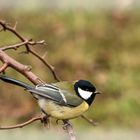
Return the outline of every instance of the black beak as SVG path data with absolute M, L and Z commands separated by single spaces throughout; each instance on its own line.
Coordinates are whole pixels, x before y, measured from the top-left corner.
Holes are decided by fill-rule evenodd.
M 101 92 L 97 91 L 95 91 L 94 94 L 101 94 Z

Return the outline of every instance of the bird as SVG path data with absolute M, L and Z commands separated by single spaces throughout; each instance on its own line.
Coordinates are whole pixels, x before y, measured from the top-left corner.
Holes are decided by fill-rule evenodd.
M 23 88 L 27 91 L 30 92 L 37 101 L 43 113 L 59 120 L 66 120 L 73 119 L 80 116 L 89 109 L 89 108 L 94 100 L 96 95 L 101 93 L 97 91 L 94 85 L 90 82 L 86 80 L 79 80 L 71 82 L 67 81 L 58 82 L 49 84 L 41 84 L 34 86 L 7 76 L 4 74 L 0 75 L 0 79 L 5 82 L 19 86 Z

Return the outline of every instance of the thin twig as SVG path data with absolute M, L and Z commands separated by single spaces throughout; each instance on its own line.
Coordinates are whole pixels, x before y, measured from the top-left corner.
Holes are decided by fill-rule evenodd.
M 17 32 L 15 26 L 13 27 L 9 26 L 5 21 L 1 20 L 0 21 L 0 25 L 2 26 L 4 31 L 8 30 L 9 31 L 16 35 L 20 40 L 24 42 L 24 41 L 28 40 L 26 39 Z M 28 44 L 25 44 L 27 51 L 28 53 L 28 48 L 29 48 Z
M 36 57 L 47 67 L 48 67 L 48 68 L 51 72 L 52 73 L 54 78 L 56 81 L 60 81 L 59 77 L 58 76 L 55 71 L 55 68 L 50 64 L 46 61 L 45 60 L 45 59 L 41 57 L 41 56 L 31 49 L 29 45 L 35 45 L 32 43 L 27 42 L 28 43 L 25 43 L 26 49 L 27 47 L 27 52 L 30 53 Z M 17 32 L 15 27 L 12 27 L 8 25 L 5 21 L 1 20 L 0 21 L 0 25 L 4 28 L 2 29 L 6 31 L 7 30 L 11 32 L 17 36 L 21 41 L 26 42 L 27 40 L 26 38 L 22 36 Z M 42 43 L 40 40 L 40 44 L 43 43 L 41 44 L 46 43 L 44 42 Z M 35 43 L 38 44 L 39 44 L 39 43 Z
M 88 122 L 90 124 L 94 126 L 98 126 L 96 125 L 98 124 L 91 119 L 88 119 L 86 116 L 82 115 L 81 114 L 81 118 L 82 118 Z
M 54 69 L 55 69 L 55 68 L 41 57 L 38 53 L 34 51 L 30 48 L 29 47 L 29 52 L 40 60 L 44 65 L 48 67 L 48 68 L 51 72 L 53 76 L 56 81 L 60 81 L 60 80 L 56 73 Z
M 39 120 L 42 121 L 42 116 L 38 116 L 38 117 L 31 118 L 31 119 L 23 123 L 15 125 L 7 126 L 0 126 L 0 130 L 4 130 L 11 129 L 21 128 L 25 127 L 25 126 L 30 124 L 34 122 Z
M 42 44 L 46 42 L 42 40 L 43 41 L 38 42 L 32 41 L 32 43 L 28 40 L 23 37 L 17 32 L 15 27 L 16 27 L 15 25 L 14 28 L 11 27 L 7 25 L 5 21 L 0 20 L 0 24 L 3 28 L 4 30 L 8 30 L 15 34 L 17 37 L 23 41 L 24 41 L 23 43 L 19 44 L 16 45 L 12 47 L 13 46 L 8 46 L 4 48 L 3 46 L 3 51 L 5 48 L 5 50 L 13 48 L 14 49 L 15 49 L 23 45 L 31 45 Z M 53 66 L 46 61 L 45 61 L 44 57 L 41 57 L 38 53 L 33 50 L 28 46 L 28 53 L 30 53 L 36 57 L 47 67 L 48 67 L 48 68 L 51 72 L 55 80 L 59 82 L 60 80 L 60 79 L 55 71 L 55 70 L 54 66 Z M 83 115 L 82 116 L 83 120 L 84 119 L 91 124 L 95 124 L 92 122 L 93 121 L 89 119 Z M 18 23 L 14 24 L 16 25 Z
M 38 41 L 34 41 L 26 40 L 23 42 L 12 45 L 1 47 L 0 49 L 4 51 L 12 49 L 16 50 L 20 47 L 27 44 L 29 45 L 33 45 L 31 46 L 39 44 L 43 44 L 46 42 L 44 40 Z
M 47 62 L 37 53 L 30 48 L 32 46 L 35 44 L 39 44 L 38 43 L 31 41 L 33 40 L 28 40 L 24 37 L 19 34 L 16 30 L 16 23 L 14 27 L 9 26 L 5 21 L 0 20 L 0 24 L 3 28 L 4 31 L 8 30 L 9 31 L 15 35 L 23 42 L 21 43 L 16 45 L 4 47 L 2 51 L 2 49 L 0 49 L 0 59 L 4 64 L 1 68 L 2 72 L 7 66 L 6 63 L 11 67 L 22 74 L 27 78 L 34 84 L 38 84 L 42 83 L 42 80 L 41 80 L 33 73 L 31 71 L 28 67 L 20 63 L 11 57 L 7 55 L 4 51 L 5 50 L 12 49 L 16 49 L 21 46 L 24 45 L 25 45 L 26 48 L 28 53 L 30 52 L 33 55 L 39 59 L 47 66 L 52 73 L 54 77 L 57 81 L 61 81 L 60 80 L 54 70 L 54 67 Z M 28 121 L 24 123 L 12 126 L 2 127 L 1 125 L 0 129 L 9 129 L 20 128 L 25 126 L 35 121 L 40 120 L 42 121 L 42 117 L 36 117 L 38 118 L 33 118 Z M 70 140 L 75 140 L 75 137 L 72 126 L 67 122 L 66 121 L 63 123 L 67 124 L 65 128 L 66 128 L 67 133 L 69 134 Z
M 12 45 L 1 47 L 0 49 L 4 51 L 11 49 L 14 49 L 15 50 L 19 48 L 19 47 L 24 45 L 28 43 L 28 41 L 26 41 Z

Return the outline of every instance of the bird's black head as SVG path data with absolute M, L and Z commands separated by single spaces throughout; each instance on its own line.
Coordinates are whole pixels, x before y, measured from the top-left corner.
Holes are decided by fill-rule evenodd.
M 80 80 L 78 81 L 74 84 L 74 88 L 78 96 L 84 100 L 90 105 L 91 105 L 94 99 L 96 94 L 98 94 L 100 93 L 96 91 L 96 89 L 93 84 L 92 84 L 88 81 L 84 80 Z

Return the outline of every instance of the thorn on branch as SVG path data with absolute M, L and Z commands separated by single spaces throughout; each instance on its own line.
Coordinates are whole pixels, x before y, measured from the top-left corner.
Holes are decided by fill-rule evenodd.
M 46 57 L 48 52 L 46 51 L 42 57 L 42 59 L 46 59 L 44 58 Z
M 9 31 L 15 35 L 22 41 L 22 43 L 17 45 L 16 43 L 14 47 L 11 45 L 12 46 L 8 46 L 4 48 L 3 49 L 3 50 L 14 49 L 16 49 L 20 46 L 25 45 L 26 49 L 26 53 L 30 53 L 39 59 L 45 66 L 49 68 L 49 69 L 53 75 L 53 76 L 56 81 L 60 81 L 60 80 L 54 69 L 54 67 L 46 61 L 38 54 L 30 48 L 30 44 L 32 46 L 38 44 L 44 44 L 44 45 L 46 44 L 45 40 L 37 41 L 33 41 L 32 39 L 28 40 L 30 39 L 27 39 L 21 35 L 16 31 L 16 27 L 15 29 L 17 22 L 14 27 L 9 26 L 5 21 L 0 20 L 0 25 L 4 28 L 2 29 L 7 30 Z
M 13 29 L 16 30 L 16 29 L 18 22 L 16 21 L 14 26 Z
M 8 66 L 8 63 L 4 63 L 0 69 L 0 73 L 5 71 Z
M 2 20 L 0 20 L 0 24 L 3 28 L 4 31 L 7 30 L 14 34 L 16 37 L 17 35 L 17 39 L 18 37 L 22 42 L 26 41 L 26 38 L 25 38 L 18 33 L 14 27 L 9 26 L 9 24 Z M 28 44 L 25 44 L 27 51 L 28 53 L 28 48 L 29 48 Z
M 54 72 L 54 67 L 46 61 L 36 52 L 30 48 L 29 47 L 29 52 L 36 57 L 47 67 L 48 67 L 48 68 L 51 72 L 53 76 L 56 81 L 60 81 L 60 80 L 55 71 Z
M 32 67 L 32 66 L 29 65 L 28 67 L 26 64 L 25 69 L 25 71 L 31 71 Z
M 30 45 L 34 45 L 41 44 L 42 45 L 43 44 L 44 45 L 45 44 L 45 40 L 38 41 L 34 41 L 31 39 L 32 40 L 28 40 L 28 44 Z
M 6 25 L 7 25 L 5 21 L 4 20 L 0 20 L 0 25 L 1 25 L 3 29 L 1 29 L 5 31 L 6 29 Z

